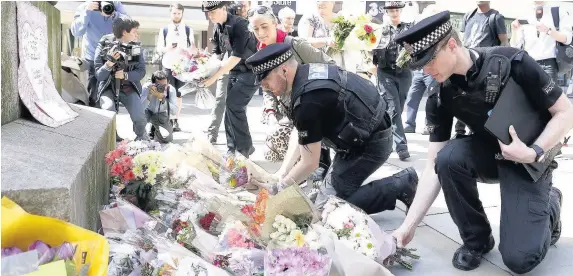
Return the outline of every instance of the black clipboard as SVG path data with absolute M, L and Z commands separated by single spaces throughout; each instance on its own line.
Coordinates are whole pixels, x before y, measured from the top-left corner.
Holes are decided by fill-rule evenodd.
M 505 144 L 510 144 L 512 140 L 509 132 L 509 128 L 512 124 L 518 136 L 526 145 L 532 145 L 542 132 L 551 118 L 550 113 L 546 110 L 541 110 L 533 104 L 521 87 L 511 77 L 502 91 L 500 96 L 491 112 L 489 117 L 484 127 L 488 131 L 499 140 Z M 553 148 L 545 153 L 543 162 L 537 162 L 529 164 L 522 164 L 525 168 L 533 180 L 537 182 L 547 169 L 561 148 L 562 144 L 560 143 Z

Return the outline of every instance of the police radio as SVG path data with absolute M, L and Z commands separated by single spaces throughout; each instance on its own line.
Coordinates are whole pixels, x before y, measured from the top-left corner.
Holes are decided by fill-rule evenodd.
M 485 102 L 491 104 L 495 103 L 496 100 L 501 88 L 502 84 L 501 76 L 502 74 L 501 69 L 502 71 L 502 63 L 501 59 L 497 62 L 499 62 L 499 70 L 498 74 L 493 74 L 492 72 L 488 72 L 488 76 L 486 78 L 485 98 Z

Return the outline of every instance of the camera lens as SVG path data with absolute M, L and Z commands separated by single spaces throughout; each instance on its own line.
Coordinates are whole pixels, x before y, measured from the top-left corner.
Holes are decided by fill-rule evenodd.
M 109 15 L 110 15 L 115 11 L 115 7 L 114 7 L 113 3 L 109 2 L 101 2 L 101 11 L 106 14 Z

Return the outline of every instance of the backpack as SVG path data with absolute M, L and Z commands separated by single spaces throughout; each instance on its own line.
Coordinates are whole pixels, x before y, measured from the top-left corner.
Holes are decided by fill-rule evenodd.
M 187 41 L 188 47 L 192 46 L 191 45 L 190 38 L 190 27 L 186 25 L 185 26 L 185 30 Z M 168 28 L 167 26 L 163 28 L 163 36 L 165 45 L 163 46 L 167 46 L 166 43 L 166 37 L 168 32 Z
M 571 44 L 567 45 L 556 41 L 556 58 L 558 66 L 559 73 L 566 73 L 570 71 L 573 67 L 573 48 Z M 554 25 L 557 31 L 559 31 L 560 17 L 559 11 L 559 7 L 552 7 L 551 10 Z
M 495 40 L 496 45 L 492 45 L 495 46 L 499 46 L 501 45 L 501 41 L 499 40 L 499 36 L 496 29 L 495 25 L 496 17 L 499 13 L 496 9 L 491 9 L 492 13 L 489 16 L 488 20 L 489 32 L 490 30 L 490 35 L 492 35 Z M 468 13 L 464 15 L 463 21 L 464 23 L 464 27 L 466 27 L 469 20 L 470 19 L 474 16 L 478 9 L 477 7 L 472 13 Z

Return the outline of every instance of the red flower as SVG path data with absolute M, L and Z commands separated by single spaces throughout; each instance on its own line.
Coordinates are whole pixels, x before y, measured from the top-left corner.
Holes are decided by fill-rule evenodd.
M 373 29 L 370 25 L 364 25 L 364 30 L 368 33 L 372 33 Z
M 130 181 L 134 179 L 135 179 L 135 177 L 134 173 L 130 170 L 126 172 L 123 175 L 123 179 L 125 182 Z
M 123 168 L 127 170 L 132 168 L 132 158 L 128 156 L 123 156 L 120 160 L 120 162 L 119 162 Z
M 251 216 L 254 214 L 255 210 L 254 206 L 252 205 L 245 205 L 245 206 L 241 208 L 242 213 L 246 215 Z
M 123 173 L 123 169 L 119 163 L 116 163 L 112 166 L 111 171 L 111 175 L 114 176 L 119 176 Z

